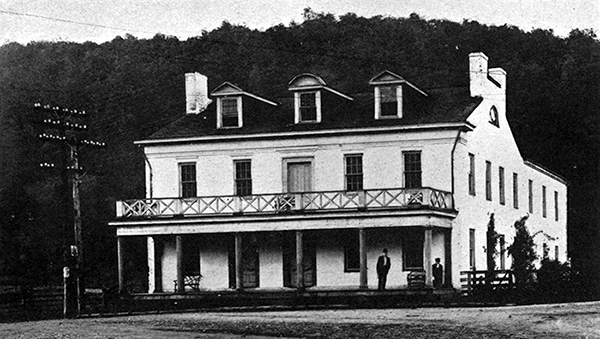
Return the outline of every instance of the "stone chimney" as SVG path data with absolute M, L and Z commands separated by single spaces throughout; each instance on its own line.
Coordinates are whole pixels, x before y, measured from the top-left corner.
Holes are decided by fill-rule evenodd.
M 205 110 L 208 105 L 213 101 L 208 98 L 208 81 L 207 77 L 199 73 L 195 72 L 196 73 L 186 73 L 185 76 L 186 104 L 186 114 L 197 114 Z

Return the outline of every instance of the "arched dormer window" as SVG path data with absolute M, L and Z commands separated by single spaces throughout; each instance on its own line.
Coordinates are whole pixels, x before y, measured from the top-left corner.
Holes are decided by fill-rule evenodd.
M 319 123 L 322 121 L 323 99 L 324 92 L 332 93 L 336 95 L 340 96 L 349 100 L 354 100 L 346 95 L 327 86 L 323 79 L 313 74 L 305 73 L 293 78 L 289 83 L 289 90 L 294 93 L 294 120 L 296 124 L 301 123 Z

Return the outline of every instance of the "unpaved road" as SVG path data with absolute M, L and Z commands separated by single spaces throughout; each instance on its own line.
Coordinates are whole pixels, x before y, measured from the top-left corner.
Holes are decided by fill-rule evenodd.
M 121 338 L 160 339 L 165 338 L 239 338 L 254 339 L 275 337 L 300 338 L 529 338 L 600 338 L 600 302 L 485 308 L 441 308 L 330 310 L 262 312 L 210 312 L 163 314 L 101 318 L 89 318 L 70 320 L 55 320 L 0 324 L 0 338 L 67 338 L 98 339 Z

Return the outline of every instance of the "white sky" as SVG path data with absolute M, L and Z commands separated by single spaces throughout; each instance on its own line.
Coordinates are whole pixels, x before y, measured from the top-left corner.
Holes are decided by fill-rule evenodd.
M 464 18 L 490 25 L 511 24 L 529 32 L 532 28 L 553 29 L 556 35 L 565 36 L 574 28 L 592 29 L 600 36 L 600 0 L 356 0 L 255 0 L 251 1 L 235 0 L 19 0 L 0 0 L 0 44 L 16 41 L 22 43 L 43 40 L 49 41 L 102 42 L 111 40 L 116 36 L 129 33 L 139 38 L 148 38 L 157 33 L 177 36 L 181 39 L 202 34 L 201 30 L 211 30 L 219 26 L 225 20 L 233 24 L 242 24 L 252 28 L 265 29 L 281 23 L 287 25 L 292 21 L 301 22 L 303 9 L 310 6 L 315 12 L 331 13 L 338 16 L 350 12 L 367 17 L 378 15 L 398 17 L 405 17 L 414 12 L 426 19 L 445 19 L 461 22 Z M 79 22 L 97 25 L 96 27 L 72 23 Z

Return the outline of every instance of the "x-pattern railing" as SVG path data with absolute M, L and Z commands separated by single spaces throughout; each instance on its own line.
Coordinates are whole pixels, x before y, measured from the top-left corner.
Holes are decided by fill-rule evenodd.
M 142 217 L 184 215 L 214 215 L 286 213 L 296 211 L 368 210 L 376 210 L 414 208 L 424 208 L 453 209 L 453 199 L 451 193 L 430 188 L 393 188 L 389 189 L 374 189 L 359 191 L 335 191 L 261 194 L 246 196 L 217 196 L 186 198 L 165 198 L 117 201 L 117 217 Z

